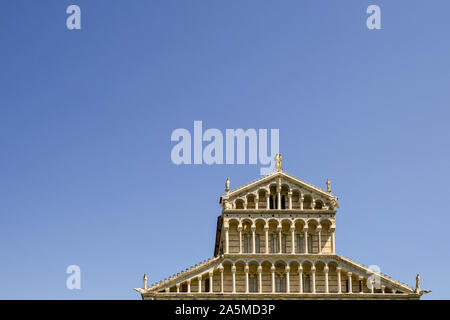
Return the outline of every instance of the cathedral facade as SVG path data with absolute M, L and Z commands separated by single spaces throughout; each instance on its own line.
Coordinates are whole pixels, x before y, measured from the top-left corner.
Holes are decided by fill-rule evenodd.
M 284 172 L 281 167 L 281 156 L 277 155 L 275 171 L 271 174 L 232 191 L 230 189 L 230 179 L 226 181 L 225 193 L 220 199 L 222 211 L 217 221 L 217 230 L 214 251 L 214 257 L 148 287 L 145 274 L 142 288 L 135 288 L 144 299 L 320 299 L 418 299 L 429 290 L 421 290 L 419 275 L 417 275 L 415 289 L 409 286 L 345 257 L 336 254 L 335 234 L 338 205 L 338 198 L 332 194 L 331 185 L 327 179 L 326 191 L 318 188 Z

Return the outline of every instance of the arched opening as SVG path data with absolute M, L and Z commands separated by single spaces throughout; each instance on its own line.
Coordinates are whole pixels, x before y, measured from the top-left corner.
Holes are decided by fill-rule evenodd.
M 306 209 L 311 209 L 312 201 L 312 197 L 309 195 L 305 195 L 304 197 L 303 208 Z
M 308 244 L 307 249 L 309 254 L 313 253 L 313 236 L 312 234 L 308 234 Z
M 263 209 L 268 209 L 270 208 L 266 205 L 268 204 L 267 201 L 268 194 L 267 194 L 266 190 L 262 189 L 258 191 L 258 197 L 259 201 L 258 204 L 258 208 Z
M 280 205 L 281 209 L 285 209 L 288 208 L 288 200 L 289 186 L 285 184 L 281 186 L 280 194 L 281 198 L 281 201 Z
M 238 209 L 244 209 L 244 201 L 241 199 L 237 199 L 235 202 L 235 208 Z
M 272 232 L 270 235 L 270 252 L 273 253 L 279 253 L 280 248 L 279 247 L 279 233 L 277 232 Z
M 280 263 L 276 263 L 275 268 L 275 292 L 280 293 L 286 292 L 286 277 L 285 270 L 286 266 L 284 264 Z
M 256 207 L 255 199 L 256 199 L 254 195 L 249 195 L 247 198 L 247 209 L 255 209 Z
M 281 209 L 286 209 L 286 199 L 284 195 L 282 195 L 281 198 Z
M 303 278 L 303 285 L 304 291 L 305 293 L 309 293 L 313 292 L 311 290 L 311 278 L 309 274 L 306 274 Z
M 301 197 L 299 190 L 294 190 L 292 196 L 292 208 L 295 209 L 299 209 L 300 207 L 300 202 L 299 204 L 300 199 L 300 195 Z
M 318 209 L 318 210 L 323 208 L 323 202 L 320 200 L 316 200 L 315 204 L 315 208 L 313 209 Z
M 259 276 L 257 271 L 258 267 L 258 264 L 255 262 L 250 262 L 249 265 L 249 275 L 248 273 L 249 279 L 249 292 L 254 293 L 259 292 Z
M 278 200 L 276 186 L 272 185 L 269 189 L 270 195 L 270 209 L 278 209 Z
M 250 222 L 246 221 L 243 225 L 242 235 L 243 239 L 243 252 L 246 253 L 252 253 L 253 251 L 253 239 Z

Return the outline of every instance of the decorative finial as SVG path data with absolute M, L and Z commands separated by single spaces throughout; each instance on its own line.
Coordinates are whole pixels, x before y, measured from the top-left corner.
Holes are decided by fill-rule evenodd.
M 281 154 L 277 153 L 275 157 L 276 166 L 275 168 L 277 172 L 282 171 L 282 167 L 281 164 L 282 158 Z
M 143 289 L 147 289 L 147 281 L 148 279 L 146 274 L 144 274 L 143 279 Z
M 228 177 L 226 180 L 225 186 L 225 190 L 227 194 L 229 193 L 230 189 L 230 180 Z
M 418 273 L 416 276 L 416 283 L 415 292 L 418 293 L 420 292 L 420 277 Z
M 331 183 L 329 179 L 327 179 L 326 184 L 327 188 L 327 192 L 330 193 L 331 193 Z

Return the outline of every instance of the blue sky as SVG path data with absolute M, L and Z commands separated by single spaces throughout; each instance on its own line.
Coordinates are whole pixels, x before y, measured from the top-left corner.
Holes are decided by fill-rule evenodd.
M 447 205 L 449 186 L 450 46 L 448 17 L 449 1 L 248 1 L 113 1 L 38 1 L 8 0 L 0 6 L 0 299 L 140 299 L 132 289 L 139 286 L 144 272 L 153 283 L 213 256 L 216 217 L 221 213 L 218 201 L 228 176 L 233 189 L 259 177 L 259 165 L 174 165 L 170 160 L 172 130 L 182 127 L 192 131 L 194 119 L 203 121 L 204 128 L 279 128 L 284 170 L 322 188 L 329 177 L 334 192 L 340 199 L 340 210 L 337 216 L 336 252 L 367 265 L 377 264 L 383 272 L 412 286 L 417 272 L 421 274 L 423 288 L 434 290 L 427 298 L 450 299 L 446 266 L 450 263 L 448 227 L 450 220 Z M 72 3 L 82 7 L 82 29 L 70 31 L 66 28 L 66 7 Z M 373 3 L 381 7 L 382 30 L 366 29 L 366 8 Z M 81 290 L 66 290 L 66 266 L 74 264 L 81 266 Z

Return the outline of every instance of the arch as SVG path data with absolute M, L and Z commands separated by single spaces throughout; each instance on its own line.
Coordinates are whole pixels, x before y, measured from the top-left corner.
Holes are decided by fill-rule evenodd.
M 310 226 L 314 226 L 314 229 L 318 227 L 320 225 L 320 221 L 316 218 L 309 218 L 307 221 L 308 229 Z
M 291 259 L 289 261 L 288 259 L 287 265 L 289 265 L 289 266 L 293 265 L 293 264 L 297 266 L 297 269 L 300 265 L 301 267 L 301 262 L 299 260 Z
M 230 259 L 224 259 L 221 264 L 224 269 L 226 264 L 227 265 L 230 264 L 230 265 L 234 265 L 234 261 L 233 261 Z M 217 267 L 220 268 L 220 266 Z
M 252 264 L 259 266 L 262 264 L 257 260 L 253 259 L 252 259 L 248 261 L 247 262 L 249 266 Z
M 287 192 L 291 191 L 291 188 L 289 184 L 284 182 L 281 185 L 281 192 L 287 191 L 285 192 Z
M 339 264 L 337 261 L 331 260 L 330 262 L 329 260 L 327 264 L 329 268 L 334 267 L 335 269 L 341 266 Z
M 312 206 L 313 199 L 311 194 L 306 194 L 305 196 L 304 194 L 303 200 L 304 198 L 303 203 L 303 209 L 312 209 L 311 204 Z
M 283 260 L 279 259 L 277 261 L 276 259 L 272 265 L 276 267 L 276 268 L 279 267 L 281 268 L 282 265 L 283 272 L 285 268 L 288 264 Z
M 301 193 L 300 189 L 294 188 L 296 189 L 291 189 L 292 191 L 292 208 L 295 209 L 300 209 L 300 203 Z
M 332 220 L 329 218 L 323 218 L 321 219 L 320 220 L 320 225 L 325 226 L 327 228 L 331 228 L 333 224 Z
M 256 225 L 261 223 L 264 226 L 266 226 L 266 220 L 263 218 L 257 218 L 253 220 L 254 222 L 255 227 Z
M 315 260 L 314 265 L 318 270 L 320 267 L 323 268 L 326 266 L 327 266 L 327 262 L 321 259 L 317 259 L 319 260 Z
M 244 226 L 244 224 L 248 224 L 251 228 L 254 224 L 254 221 L 250 218 L 244 217 L 246 218 L 241 219 L 241 225 Z
M 292 226 L 293 222 L 291 219 L 287 218 L 281 218 L 279 222 L 281 223 L 279 224 L 283 226 L 283 224 L 288 224 L 290 228 Z
M 243 265 L 245 266 L 247 262 L 245 260 L 241 259 L 236 259 L 238 260 L 234 261 L 234 264 L 237 268 L 238 264 L 239 266 Z
M 293 223 L 296 227 L 299 230 L 303 229 L 307 224 L 307 221 L 305 219 L 301 218 L 298 218 L 294 219 Z
M 265 265 L 269 265 L 272 266 L 273 262 L 268 259 L 263 259 L 260 263 L 261 266 Z
M 291 192 L 292 190 L 293 194 L 297 194 L 301 197 L 302 196 L 302 192 L 300 188 L 293 186 L 295 187 L 291 187 Z
M 277 226 L 280 225 L 280 221 L 278 219 L 274 218 L 269 218 L 267 221 L 267 226 L 270 226 L 271 223 L 275 223 Z
M 313 261 L 308 259 L 304 259 L 306 260 L 302 260 L 299 262 L 302 267 L 302 268 L 306 269 L 310 268 L 309 269 L 313 267 L 314 265 Z
M 265 198 L 269 192 L 270 191 L 266 188 L 263 187 L 261 188 L 256 191 L 258 196 L 260 197 L 262 194 Z
M 243 199 L 239 198 L 234 201 L 234 205 L 235 209 L 244 209 L 244 207 L 245 201 Z
M 314 209 L 321 210 L 319 209 L 323 209 L 324 205 L 324 202 L 320 199 L 316 199 L 318 200 L 315 200 L 315 205 Z
M 237 218 L 236 218 L 232 217 L 234 218 L 230 218 L 225 222 L 228 222 L 228 225 L 233 223 L 240 224 L 240 220 Z

